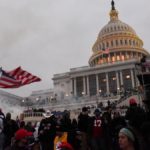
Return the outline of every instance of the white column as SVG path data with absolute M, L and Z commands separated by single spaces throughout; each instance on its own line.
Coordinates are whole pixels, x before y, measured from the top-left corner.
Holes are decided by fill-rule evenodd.
M 97 96 L 99 93 L 99 85 L 98 74 L 96 74 L 96 84 Z
M 110 93 L 109 88 L 109 82 L 108 77 L 108 73 L 106 73 L 106 87 L 107 93 Z
M 90 95 L 89 88 L 89 77 L 87 75 L 87 95 Z
M 71 93 L 70 93 L 72 97 L 74 94 L 74 89 L 73 78 L 71 78 Z
M 119 75 L 117 71 L 116 72 L 116 78 L 117 86 L 117 90 L 120 89 L 119 80 Z
M 122 71 L 120 71 L 120 80 L 122 86 L 123 84 L 123 80 Z
M 86 82 L 85 84 L 86 80 L 85 82 L 85 76 L 83 76 L 83 91 L 85 95 L 86 93 Z
M 76 78 L 74 78 L 74 96 L 77 96 L 76 85 Z
M 133 89 L 135 87 L 134 78 L 133 69 L 129 70 L 131 71 L 131 75 L 132 87 Z

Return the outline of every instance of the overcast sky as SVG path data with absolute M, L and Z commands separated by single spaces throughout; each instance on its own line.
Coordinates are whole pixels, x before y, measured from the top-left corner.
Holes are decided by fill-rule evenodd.
M 32 91 L 53 88 L 53 83 L 52 78 L 54 74 L 66 72 L 71 68 L 88 65 L 88 60 L 92 53 L 91 49 L 96 39 L 99 32 L 104 25 L 106 25 L 109 20 L 109 13 L 111 6 L 110 7 L 111 0 L 0 0 L 0 65 L 5 70 L 12 70 L 19 66 L 35 75 L 39 76 L 43 81 L 35 83 L 16 89 L 10 90 L 4 90 L 20 96 L 29 96 Z M 144 42 L 144 49 L 150 50 L 150 1 L 148 0 L 115 0 L 115 6 L 119 13 L 119 19 L 133 27 L 139 36 Z

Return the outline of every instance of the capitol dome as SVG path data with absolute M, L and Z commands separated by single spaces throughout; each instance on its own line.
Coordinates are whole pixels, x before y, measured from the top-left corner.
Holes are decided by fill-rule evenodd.
M 89 65 L 92 66 L 98 65 L 106 63 L 110 63 L 118 61 L 123 61 L 131 59 L 142 59 L 140 58 L 144 56 L 142 55 L 149 55 L 149 54 L 143 47 L 143 42 L 138 36 L 132 27 L 118 19 L 118 12 L 115 8 L 114 1 L 112 0 L 111 4 L 112 6 L 110 13 L 110 21 L 103 27 L 99 33 L 96 41 L 92 49 L 93 53 L 89 60 Z
M 109 35 L 116 34 L 120 34 L 125 33 L 125 34 L 127 33 L 132 35 L 136 35 L 136 32 L 131 28 L 133 27 L 131 27 L 125 23 L 117 19 L 115 20 L 110 20 L 108 24 L 103 27 L 98 36 L 98 38 L 101 38 Z

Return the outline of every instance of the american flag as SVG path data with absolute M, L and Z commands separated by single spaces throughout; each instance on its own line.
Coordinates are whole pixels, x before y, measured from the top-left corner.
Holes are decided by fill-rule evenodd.
M 105 54 L 109 54 L 110 51 L 109 48 L 105 48 L 107 49 L 102 49 L 102 53 Z
M 15 88 L 23 86 L 27 84 L 29 84 L 33 82 L 37 82 L 42 80 L 38 77 L 24 70 L 20 67 L 17 68 L 11 71 L 5 71 L 1 69 L 0 84 L 0 88 Z

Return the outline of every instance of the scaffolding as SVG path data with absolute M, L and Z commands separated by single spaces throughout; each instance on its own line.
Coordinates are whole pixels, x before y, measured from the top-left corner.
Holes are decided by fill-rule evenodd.
M 147 108 L 150 109 L 150 62 L 148 59 L 146 62 L 142 63 L 136 63 L 135 65 L 136 75 L 140 84 L 140 93 L 142 93 L 141 97 L 142 99 L 142 100 Z

